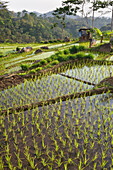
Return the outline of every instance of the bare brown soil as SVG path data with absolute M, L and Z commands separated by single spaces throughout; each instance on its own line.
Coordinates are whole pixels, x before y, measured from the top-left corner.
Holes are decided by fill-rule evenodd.
M 104 86 L 105 88 L 105 86 L 109 87 L 113 87 L 113 77 L 109 77 L 107 78 L 103 79 L 105 80 L 100 81 L 100 83 L 96 86 L 100 87 L 99 86 L 101 87 Z

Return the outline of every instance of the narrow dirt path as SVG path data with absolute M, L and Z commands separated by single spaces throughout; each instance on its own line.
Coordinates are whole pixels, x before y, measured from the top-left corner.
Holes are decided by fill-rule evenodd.
M 82 80 L 74 77 L 68 76 L 70 75 L 60 74 L 59 72 L 59 75 L 69 78 L 82 82 L 85 84 L 91 85 L 95 86 L 96 84 Z

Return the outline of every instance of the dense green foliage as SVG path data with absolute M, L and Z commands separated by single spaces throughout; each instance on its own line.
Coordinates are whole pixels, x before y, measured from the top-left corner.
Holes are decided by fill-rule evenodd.
M 0 33 L 0 43 L 9 42 L 11 43 L 14 42 L 22 43 L 39 42 L 47 40 L 60 39 L 61 39 L 62 29 L 61 22 L 60 24 L 59 20 L 54 17 L 48 17 L 42 16 L 36 17 L 38 16 L 34 13 L 33 12 L 29 13 L 28 12 L 24 10 L 21 12 L 16 13 L 8 11 L 7 6 L 3 6 L 2 10 L 1 8 L 0 11 L 0 28 L 1 26 Z M 63 35 L 66 36 L 70 36 L 71 32 L 74 32 L 72 33 L 73 35 L 75 39 L 78 33 L 78 30 L 80 26 L 80 22 L 73 20 L 67 19 L 66 22 L 67 22 L 67 26 L 64 31 Z M 58 26 L 56 28 L 52 28 L 53 24 L 55 23 L 58 22 Z M 1 2 L 1 6 L 5 4 Z
M 37 16 L 36 14 L 32 12 L 30 13 L 24 10 L 21 12 L 16 13 L 12 12 L 7 9 L 7 5 L 5 5 L 5 3 L 0 2 L 0 43 L 4 43 L 8 42 L 9 43 L 29 43 L 45 41 L 49 40 L 51 43 L 52 40 L 59 39 L 59 41 L 62 37 L 62 25 L 58 18 L 54 17 L 47 17 L 43 15 L 38 17 Z M 65 23 L 65 27 L 63 33 L 63 38 L 67 36 L 74 39 L 78 37 L 78 30 L 79 30 L 81 26 L 86 26 L 85 19 L 83 19 L 80 17 L 79 17 L 75 19 L 68 18 L 66 17 Z M 101 28 L 100 27 L 109 23 L 110 23 L 110 19 L 107 19 L 104 18 L 100 19 L 96 19 L 94 23 L 95 23 L 95 27 Z M 91 21 L 89 17 L 88 22 L 89 22 L 89 26 L 91 25 Z M 58 23 L 56 27 L 54 27 L 52 26 L 56 23 Z M 101 19 L 101 23 L 100 21 Z
M 111 30 L 111 26 L 112 25 L 109 24 L 105 25 L 101 27 L 101 31 L 104 31 Z

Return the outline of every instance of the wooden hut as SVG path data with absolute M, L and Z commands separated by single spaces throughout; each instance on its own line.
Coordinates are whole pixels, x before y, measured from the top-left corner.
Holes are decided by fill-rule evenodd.
M 79 30 L 79 41 L 82 42 L 89 41 L 91 38 L 91 28 L 82 28 L 80 29 Z

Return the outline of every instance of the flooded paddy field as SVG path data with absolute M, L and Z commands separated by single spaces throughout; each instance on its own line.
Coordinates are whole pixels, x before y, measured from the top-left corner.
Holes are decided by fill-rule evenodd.
M 82 82 L 65 77 L 59 74 L 49 74 L 40 78 L 36 78 L 31 80 L 27 80 L 23 83 L 15 87 L 9 88 L 0 92 L 0 110 L 7 109 L 7 113 L 0 115 L 0 147 L 0 157 L 1 167 L 4 169 L 48 169 L 74 170 L 73 169 L 79 170 L 83 169 L 88 170 L 94 170 L 106 169 L 111 170 L 113 166 L 113 93 L 104 93 L 97 95 L 78 98 L 62 101 L 62 98 L 58 103 L 57 100 L 54 104 L 50 103 L 41 107 L 30 108 L 26 111 L 13 112 L 9 115 L 8 108 L 15 107 L 36 102 L 43 101 L 65 95 L 88 90 L 95 88 L 94 85 L 89 85 Z M 70 64 L 60 67 L 60 73 L 82 80 L 96 84 L 105 78 L 110 76 L 110 73 L 113 72 L 113 66 L 111 65 L 85 64 L 81 63 L 70 65 Z

